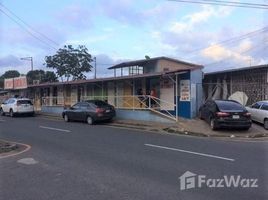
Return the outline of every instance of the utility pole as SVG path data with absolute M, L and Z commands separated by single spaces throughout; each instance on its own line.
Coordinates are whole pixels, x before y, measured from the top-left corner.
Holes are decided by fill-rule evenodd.
M 96 64 L 96 57 L 93 58 L 94 62 L 94 70 L 95 74 L 94 75 L 94 79 L 98 78 L 97 77 L 97 73 Z
M 31 61 L 31 71 L 33 71 L 33 57 L 24 57 L 19 59 L 24 60 Z

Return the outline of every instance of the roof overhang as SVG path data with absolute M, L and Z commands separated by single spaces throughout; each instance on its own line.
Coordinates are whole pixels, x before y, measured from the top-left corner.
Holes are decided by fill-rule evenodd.
M 144 66 L 149 64 L 153 64 L 160 60 L 166 60 L 174 62 L 180 64 L 184 64 L 190 66 L 188 67 L 199 68 L 203 68 L 203 66 L 179 60 L 167 57 L 156 57 L 154 58 L 146 59 L 131 61 L 127 62 L 123 62 L 119 64 L 117 64 L 113 66 L 108 68 L 109 69 L 115 69 L 128 67 L 135 66 Z
M 133 75 L 129 76 L 113 77 L 102 78 L 94 79 L 82 80 L 63 82 L 45 83 L 40 84 L 36 85 L 28 85 L 28 88 L 45 87 L 49 87 L 67 85 L 76 85 L 90 83 L 99 83 L 109 81 L 129 80 L 130 80 L 142 78 L 154 77 L 158 77 L 168 75 L 175 75 L 189 72 L 192 70 L 179 69 L 181 70 L 176 70 L 170 71 L 153 73 L 147 74 Z

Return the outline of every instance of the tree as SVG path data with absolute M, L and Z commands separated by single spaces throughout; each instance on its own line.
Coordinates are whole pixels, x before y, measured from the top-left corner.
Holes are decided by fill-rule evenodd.
M 45 74 L 44 70 L 32 70 L 34 71 L 29 71 L 26 76 L 27 76 L 28 85 L 29 84 L 33 84 L 34 79 L 35 80 L 39 80 L 40 84 L 41 83 Z
M 6 71 L 1 77 L 5 79 L 9 78 L 13 78 L 21 76 L 20 75 L 20 73 L 16 70 L 8 70 L 10 71 Z
M 1 77 L 0 75 L 0 88 L 3 88 L 4 86 L 4 79 L 19 77 L 20 75 L 20 73 L 16 70 L 8 70 L 10 71 L 6 71 Z
M 64 48 L 60 48 L 56 53 L 55 55 L 51 56 L 46 56 L 45 59 L 45 63 L 46 67 L 56 69 L 56 73 L 63 81 L 63 77 L 67 78 L 67 82 L 71 77 L 73 81 L 74 80 L 80 79 L 84 79 L 87 77 L 82 73 L 91 71 L 92 67 L 91 62 L 93 61 L 92 56 L 88 53 L 88 49 L 84 46 L 83 45 L 79 45 L 76 49 L 71 46 L 73 45 L 67 45 L 69 46 L 64 46 Z
M 43 82 L 58 82 L 58 79 L 56 75 L 53 71 L 46 71 L 44 77 Z
M 40 83 L 49 82 L 57 82 L 57 77 L 55 73 L 50 71 L 46 71 L 46 72 L 43 70 L 32 70 L 34 71 L 29 71 L 27 74 L 27 80 L 29 84 L 33 84 L 34 79 L 35 80 L 39 80 Z

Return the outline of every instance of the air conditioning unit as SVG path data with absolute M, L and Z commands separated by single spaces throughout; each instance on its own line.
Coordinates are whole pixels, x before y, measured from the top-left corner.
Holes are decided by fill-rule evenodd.
M 40 84 L 40 80 L 33 80 L 33 85 L 39 85 Z

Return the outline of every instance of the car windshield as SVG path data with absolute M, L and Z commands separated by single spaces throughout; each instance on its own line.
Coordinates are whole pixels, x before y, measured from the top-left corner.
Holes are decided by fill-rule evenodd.
M 95 105 L 100 107 L 103 106 L 107 106 L 108 104 L 106 102 L 98 100 L 94 100 L 96 101 L 87 101 L 90 103 L 96 104 Z
M 231 101 L 216 101 L 216 103 L 219 109 L 222 110 L 244 110 L 244 108 L 241 104 Z

